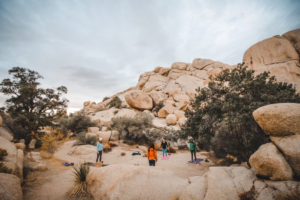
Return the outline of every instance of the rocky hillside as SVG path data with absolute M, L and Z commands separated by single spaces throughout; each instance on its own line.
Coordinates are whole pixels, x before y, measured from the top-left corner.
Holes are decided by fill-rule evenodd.
M 196 88 L 208 86 L 210 76 L 215 76 L 224 69 L 233 68 L 234 66 L 211 60 L 197 58 L 192 61 L 192 63 L 174 62 L 170 68 L 162 67 L 156 67 L 153 71 L 142 73 L 136 86 L 114 95 L 104 101 L 99 103 L 93 102 L 85 102 L 82 112 L 90 116 L 101 127 L 108 127 L 113 117 L 132 116 L 139 112 L 146 112 L 150 113 L 154 116 L 153 123 L 155 127 L 166 127 L 178 130 L 185 121 L 184 111 L 189 105 L 190 99 L 194 97 Z M 259 42 L 250 47 L 244 54 L 243 61 L 249 68 L 254 70 L 258 73 L 265 71 L 270 71 L 271 75 L 276 76 L 277 80 L 294 84 L 298 92 L 300 92 L 300 29 L 283 34 L 282 36 L 275 36 Z M 122 105 L 120 109 L 116 108 L 109 108 L 109 102 L 117 95 L 122 101 Z

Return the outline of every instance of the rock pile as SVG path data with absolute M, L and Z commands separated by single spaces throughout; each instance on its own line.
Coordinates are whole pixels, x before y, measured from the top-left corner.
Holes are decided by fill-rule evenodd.
M 262 107 L 253 112 L 253 116 L 262 129 L 269 135 L 272 142 L 262 145 L 250 158 L 250 163 L 256 174 L 268 177 L 274 180 L 289 180 L 293 179 L 293 176 L 300 177 L 300 104 L 294 103 L 281 103 L 277 104 L 273 104 Z
M 152 71 L 141 74 L 137 85 L 122 92 L 116 94 L 100 103 L 92 102 L 85 102 L 82 112 L 88 115 L 101 127 L 109 127 L 112 118 L 125 115 L 130 117 L 137 113 L 148 109 L 154 116 L 153 123 L 155 127 L 164 127 L 178 129 L 183 125 L 186 119 L 183 112 L 189 105 L 190 100 L 193 99 L 196 93 L 195 89 L 208 86 L 209 77 L 213 77 L 223 70 L 235 67 L 214 60 L 196 58 L 191 63 L 177 62 L 173 63 L 170 68 L 162 67 L 157 67 Z M 255 70 L 257 74 L 267 70 L 279 80 L 277 81 L 282 81 L 293 84 L 298 92 L 300 91 L 300 55 L 300 29 L 298 29 L 284 34 L 283 36 L 276 36 L 259 42 L 250 47 L 245 53 L 243 57 L 243 61 L 249 68 Z M 121 108 L 110 108 L 109 103 L 116 95 L 120 98 L 122 102 Z M 157 105 L 163 105 L 160 109 L 156 111 Z M 119 114 L 120 112 L 125 114 Z

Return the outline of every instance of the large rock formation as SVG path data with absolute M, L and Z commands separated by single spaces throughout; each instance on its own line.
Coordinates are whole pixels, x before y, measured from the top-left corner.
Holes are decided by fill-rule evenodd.
M 253 112 L 253 115 L 255 119 L 262 129 L 268 134 L 272 136 L 282 136 L 298 134 L 300 135 L 300 104 L 292 103 L 280 103 L 276 104 L 273 104 L 261 107 Z
M 300 29 L 296 29 L 298 30 L 291 31 L 287 33 L 282 36 L 275 36 L 271 38 L 266 39 L 255 44 L 248 49 L 245 53 L 243 58 L 243 62 L 258 73 L 265 71 L 270 71 L 272 75 L 276 76 L 277 80 L 280 81 L 295 84 L 296 88 L 299 93 L 300 89 L 300 66 L 299 59 Z
M 141 74 L 137 85 L 122 92 L 116 94 L 100 103 L 90 102 L 85 102 L 84 107 L 82 111 L 86 114 L 90 115 L 95 122 L 100 126 L 109 126 L 112 118 L 119 115 L 115 108 L 110 108 L 109 103 L 114 97 L 118 96 L 122 101 L 122 109 L 126 108 L 135 112 L 139 112 L 145 110 L 151 110 L 156 117 L 165 118 L 171 114 L 175 114 L 177 118 L 176 126 L 181 126 L 186 122 L 181 112 L 179 117 L 177 111 L 183 111 L 187 108 L 190 108 L 189 101 L 194 98 L 196 93 L 195 89 L 202 87 L 207 87 L 210 77 L 214 77 L 223 70 L 236 67 L 208 59 L 196 58 L 191 63 L 179 62 L 174 62 L 169 68 L 163 67 L 157 67 L 152 71 Z M 294 84 L 297 91 L 300 92 L 300 62 L 299 58 L 300 48 L 300 29 L 298 29 L 284 34 L 283 36 L 275 36 L 259 42 L 250 47 L 245 53 L 243 57 L 243 61 L 250 69 L 254 69 L 256 74 L 261 72 L 268 71 L 277 78 L 278 81 L 282 81 Z M 154 109 L 159 103 L 163 103 L 163 107 L 159 110 Z M 153 118 L 156 124 L 160 120 Z M 277 129 L 282 134 L 289 134 Z M 297 123 L 294 128 L 299 129 Z M 280 121 L 279 125 L 286 121 Z M 269 123 L 273 123 L 269 119 Z
M 294 136 L 278 137 L 271 137 L 271 139 L 274 143 L 280 150 L 285 156 L 286 159 L 294 171 L 296 175 L 300 177 L 300 135 L 292 135 Z
M 153 108 L 153 102 L 151 97 L 147 94 L 141 91 L 135 90 L 137 91 L 132 91 L 127 94 L 126 93 L 125 99 L 128 104 L 133 108 L 135 108 L 141 110 L 149 110 Z
M 272 181 L 273 180 L 292 180 L 293 178 L 293 173 L 291 168 L 285 159 L 278 150 L 275 145 L 271 143 L 267 143 L 259 147 L 259 148 L 255 153 L 251 155 L 249 161 L 253 170 L 254 170 L 257 175 L 260 175 L 266 177 L 270 177 Z
M 95 199 L 102 199 L 106 200 L 113 199 L 175 199 L 186 200 L 184 199 L 195 200 L 212 200 L 219 199 L 238 200 L 249 193 L 247 199 L 279 199 L 283 197 L 292 196 L 300 192 L 299 182 L 293 181 L 269 181 L 258 179 L 252 171 L 244 167 L 210 167 L 208 172 L 201 176 L 195 176 L 185 179 L 180 177 L 176 174 L 163 170 L 158 167 L 153 168 L 144 166 L 124 165 L 111 165 L 104 168 L 96 168 L 92 167 L 87 179 L 89 189 Z
M 278 163 L 274 162 L 275 164 L 271 164 L 273 162 L 269 158 L 274 159 L 279 155 L 280 158 L 286 160 L 289 165 L 293 169 L 295 176 L 300 177 L 300 104 L 294 103 L 279 103 L 277 104 L 273 104 L 261 107 L 253 112 L 253 116 L 257 122 L 264 131 L 271 136 L 270 139 L 276 146 L 272 145 L 273 152 L 268 151 L 269 159 L 264 159 L 264 155 L 268 154 L 266 150 L 256 151 L 255 156 L 260 160 L 264 160 L 264 164 L 262 167 L 265 171 L 269 167 L 279 167 Z M 252 159 L 252 164 L 256 166 L 262 164 L 257 161 Z M 269 164 L 266 164 L 266 160 L 269 160 Z M 251 164 L 251 159 L 254 155 L 252 155 L 250 159 Z M 262 149 L 264 145 L 260 147 Z M 285 168 L 281 168 L 282 171 Z M 280 151 L 275 148 L 277 147 Z M 284 163 L 286 161 L 281 161 Z

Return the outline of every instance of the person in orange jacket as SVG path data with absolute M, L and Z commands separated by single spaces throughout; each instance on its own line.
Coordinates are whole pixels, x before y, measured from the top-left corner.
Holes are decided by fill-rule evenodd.
M 149 166 L 155 166 L 155 164 L 157 161 L 157 153 L 155 149 L 154 144 L 150 145 L 150 146 L 148 150 L 148 154 Z

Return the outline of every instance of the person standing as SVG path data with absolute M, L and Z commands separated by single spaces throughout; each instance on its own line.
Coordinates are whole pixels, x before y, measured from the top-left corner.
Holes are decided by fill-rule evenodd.
M 191 154 L 191 161 L 193 162 L 194 161 L 193 158 L 194 157 L 196 163 L 197 158 L 196 155 L 197 147 L 194 141 L 192 140 L 194 139 L 190 139 L 189 143 L 189 147 Z
M 96 163 L 97 163 L 99 159 L 99 162 L 102 162 L 102 154 L 103 148 L 102 139 L 103 138 L 99 137 L 99 140 L 97 144 L 97 154 Z
M 167 147 L 168 145 L 164 137 L 161 144 L 161 146 L 163 154 L 163 158 L 161 159 L 167 159 L 168 158 L 167 155 L 168 157 L 167 151 Z
M 157 153 L 155 149 L 154 144 L 153 144 L 149 147 L 148 152 L 149 167 L 150 166 L 155 166 L 155 165 L 157 161 Z

